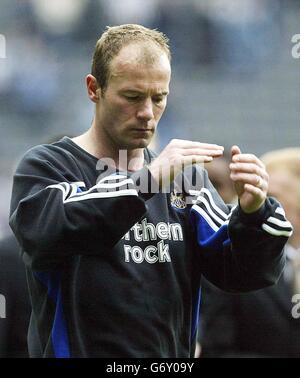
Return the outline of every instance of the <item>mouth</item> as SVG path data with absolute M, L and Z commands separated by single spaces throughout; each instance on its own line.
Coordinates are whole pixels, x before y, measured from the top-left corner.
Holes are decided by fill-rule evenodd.
M 153 129 L 152 129 L 136 128 L 131 130 L 135 131 L 133 132 L 146 133 L 152 133 L 153 131 Z

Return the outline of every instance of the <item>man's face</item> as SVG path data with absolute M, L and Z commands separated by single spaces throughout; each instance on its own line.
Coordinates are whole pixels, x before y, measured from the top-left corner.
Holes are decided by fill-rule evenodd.
M 146 147 L 150 142 L 155 132 L 158 123 L 166 107 L 171 71 L 169 60 L 167 56 L 164 52 L 156 52 L 154 63 L 147 63 L 141 57 L 141 50 L 140 46 L 135 44 L 124 47 L 120 52 L 112 61 L 110 65 L 110 77 L 105 92 L 99 95 L 99 102 L 96 109 L 97 114 L 98 124 L 105 135 L 116 149 L 125 149 L 129 150 Z

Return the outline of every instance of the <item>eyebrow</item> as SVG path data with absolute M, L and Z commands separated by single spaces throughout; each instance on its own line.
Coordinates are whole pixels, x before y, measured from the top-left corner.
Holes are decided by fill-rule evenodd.
M 123 93 L 132 93 L 141 95 L 145 95 L 143 94 L 145 93 L 139 90 L 131 89 L 125 89 L 120 91 Z M 161 95 L 166 96 L 170 93 L 167 91 L 162 91 L 164 92 L 159 92 L 154 94 L 154 96 L 157 96 Z

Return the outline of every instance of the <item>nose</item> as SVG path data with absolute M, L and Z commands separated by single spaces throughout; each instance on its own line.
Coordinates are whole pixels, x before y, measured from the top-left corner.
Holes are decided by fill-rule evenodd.
M 153 105 L 152 99 L 150 98 L 148 98 L 143 101 L 139 108 L 137 112 L 137 118 L 144 121 L 149 121 L 154 118 Z

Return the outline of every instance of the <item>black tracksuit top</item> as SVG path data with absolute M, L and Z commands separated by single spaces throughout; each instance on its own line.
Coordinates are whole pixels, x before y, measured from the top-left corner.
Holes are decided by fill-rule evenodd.
M 276 283 L 283 269 L 284 263 L 283 247 L 292 230 L 279 203 L 273 198 L 267 199 L 265 206 L 255 214 L 247 215 L 239 208 L 225 205 L 211 184 L 204 169 L 195 166 L 179 178 L 185 183 L 181 192 L 172 184 L 170 193 L 146 194 L 139 188 L 140 179 L 153 180 L 146 166 L 140 172 L 112 172 L 108 169 L 99 169 L 99 161 L 66 137 L 54 144 L 35 147 L 25 154 L 15 173 L 11 206 L 10 224 L 22 248 L 23 258 L 26 266 L 32 306 L 32 312 L 28 335 L 29 351 L 32 357 L 193 357 L 199 315 L 201 274 L 221 289 L 234 292 L 254 290 Z M 145 148 L 145 164 L 153 157 L 152 152 Z

